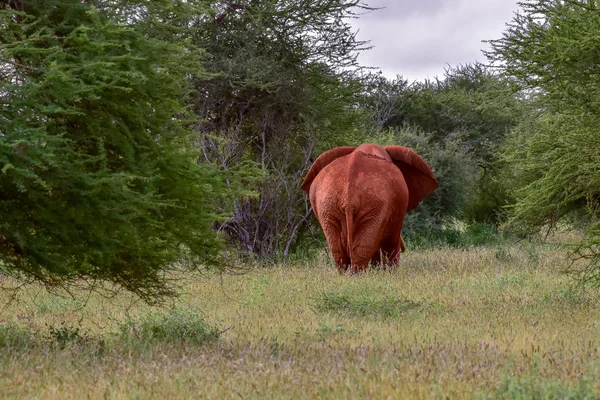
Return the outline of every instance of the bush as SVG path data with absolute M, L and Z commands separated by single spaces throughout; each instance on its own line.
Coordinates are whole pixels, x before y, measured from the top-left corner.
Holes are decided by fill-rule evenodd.
M 463 227 L 459 227 L 452 225 L 439 229 L 426 232 L 422 232 L 416 235 L 406 237 L 405 241 L 408 247 L 435 247 L 442 246 L 459 247 L 482 246 L 491 246 L 501 244 L 507 241 L 506 235 L 499 231 L 496 225 L 487 223 L 476 222 L 467 224 Z
M 384 145 L 401 145 L 414 149 L 431 167 L 440 185 L 433 194 L 427 198 L 412 212 L 407 214 L 403 229 L 403 237 L 408 240 L 438 232 L 450 221 L 461 216 L 463 207 L 467 201 L 474 193 L 476 178 L 476 163 L 467 150 L 461 134 L 450 135 L 447 140 L 440 142 L 433 142 L 433 136 L 417 129 L 404 128 L 400 130 L 389 130 L 385 133 L 379 134 L 373 138 L 378 143 Z
M 521 3 L 522 12 L 516 14 L 501 38 L 490 42 L 492 49 L 487 55 L 514 84 L 521 97 L 529 99 L 531 110 L 509 136 L 502 152 L 503 160 L 507 164 L 505 182 L 510 183 L 515 200 L 508 223 L 511 228 L 522 234 L 537 233 L 541 228 L 553 227 L 575 213 L 587 216 L 589 223 L 587 242 L 581 243 L 575 256 L 586 258 L 590 263 L 584 278 L 600 287 L 600 250 L 597 224 L 600 207 L 600 176 L 598 169 L 600 157 L 600 144 L 598 137 L 600 93 L 599 77 L 600 54 L 598 50 L 597 35 L 600 28 L 600 5 L 593 1 L 530 1 Z
M 501 383 L 492 394 L 480 396 L 481 399 L 490 400 L 494 399 L 526 400 L 564 400 L 577 400 L 600 399 L 600 395 L 594 389 L 594 385 L 591 379 L 584 378 L 580 379 L 577 385 L 571 385 L 559 380 L 553 380 L 543 379 L 537 375 L 533 376 L 515 377 L 511 375 L 504 378 Z
M 26 331 L 16 327 L 0 324 L 0 347 L 3 351 L 15 348 L 20 349 L 24 348 L 31 347 L 35 342 L 33 335 Z
M 79 327 L 73 327 L 68 325 L 63 322 L 60 326 L 61 327 L 49 326 L 48 334 L 44 337 L 51 343 L 55 343 L 60 349 L 63 349 L 70 345 L 83 345 L 96 343 L 100 345 L 101 348 L 104 348 L 104 341 L 94 339 L 87 331 L 83 330 Z
M 198 312 L 188 309 L 175 309 L 168 312 L 161 312 L 149 313 L 136 320 L 130 320 L 120 325 L 120 337 L 128 339 L 131 344 L 131 339 L 135 337 L 134 343 L 150 344 L 158 342 L 173 344 L 185 343 L 198 346 L 210 341 L 218 339 L 220 335 L 220 330 L 207 324 Z
M 496 224 L 503 222 L 506 218 L 506 207 L 514 203 L 514 200 L 510 194 L 506 183 L 502 178 L 502 172 L 498 163 L 491 166 L 488 170 L 484 170 L 478 180 L 478 188 L 465 205 L 463 212 L 463 216 L 466 221 Z
M 226 193 L 218 168 L 208 164 L 198 165 L 184 105 L 188 92 L 187 77 L 201 75 L 198 55 L 174 41 L 150 38 L 127 24 L 120 24 L 81 1 L 36 0 L 22 3 L 23 9 L 0 8 L 0 64 L 3 72 L 0 77 L 0 208 L 0 271 L 20 279 L 28 278 L 54 287 L 74 283 L 107 281 L 138 294 L 148 301 L 175 293 L 163 276 L 183 259 L 189 260 L 186 266 L 217 265 L 222 245 L 211 225 L 222 216 L 215 215 L 214 206 Z
M 426 305 L 420 302 L 416 302 L 406 299 L 387 297 L 379 299 L 374 299 L 362 296 L 351 296 L 346 294 L 332 293 L 323 293 L 320 298 L 316 300 L 316 310 L 320 312 L 329 312 L 361 317 L 367 317 L 396 318 L 400 317 L 407 312 L 420 309 Z

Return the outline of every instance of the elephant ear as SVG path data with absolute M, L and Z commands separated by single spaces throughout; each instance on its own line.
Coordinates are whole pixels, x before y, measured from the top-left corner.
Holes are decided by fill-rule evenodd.
M 395 165 L 401 170 L 407 185 L 409 193 L 409 198 L 407 212 L 413 210 L 423 199 L 431 194 L 438 187 L 438 182 L 427 163 L 415 152 L 411 149 L 403 146 L 385 146 L 384 148 L 390 156 Z
M 353 146 L 343 146 L 341 147 L 337 147 L 321 154 L 315 161 L 312 165 L 305 178 L 301 186 L 301 187 L 308 195 L 310 188 L 311 184 L 321 170 L 336 159 L 342 157 L 351 153 L 357 148 Z

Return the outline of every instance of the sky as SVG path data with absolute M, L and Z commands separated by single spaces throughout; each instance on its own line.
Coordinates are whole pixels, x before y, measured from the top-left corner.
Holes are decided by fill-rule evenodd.
M 362 52 L 358 59 L 361 65 L 378 67 L 386 77 L 391 78 L 401 75 L 410 81 L 443 76 L 444 68 L 477 61 L 483 62 L 487 61 L 481 50 L 489 47 L 483 40 L 500 38 L 506 23 L 510 22 L 514 14 L 518 9 L 517 0 L 366 0 L 369 6 L 383 9 L 372 11 L 351 22 L 354 29 L 358 31 L 357 40 L 368 40 L 374 48 Z

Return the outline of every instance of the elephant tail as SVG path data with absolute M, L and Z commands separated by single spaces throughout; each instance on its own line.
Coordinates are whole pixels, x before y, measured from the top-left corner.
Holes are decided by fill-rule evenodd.
M 345 212 L 346 222 L 346 230 L 347 238 L 346 236 L 348 253 L 352 265 L 355 258 L 354 249 L 354 213 L 352 209 L 348 207 Z

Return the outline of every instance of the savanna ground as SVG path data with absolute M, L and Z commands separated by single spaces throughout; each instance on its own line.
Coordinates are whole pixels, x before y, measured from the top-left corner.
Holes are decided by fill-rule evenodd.
M 598 398 L 600 378 L 600 290 L 573 288 L 571 277 L 563 273 L 567 252 L 558 245 L 522 243 L 464 249 L 410 250 L 402 257 L 400 267 L 392 272 L 373 271 L 362 276 L 340 276 L 323 253 L 319 259 L 291 266 L 258 268 L 241 275 L 194 275 L 187 280 L 182 297 L 170 308 L 154 308 L 134 301 L 124 293 L 111 300 L 95 295 L 84 301 L 50 296 L 40 288 L 27 287 L 0 313 L 0 397 L 10 398 L 286 398 Z M 3 292 L 3 304 L 9 300 L 9 293 Z M 3 278 L 4 286 L 13 283 Z

